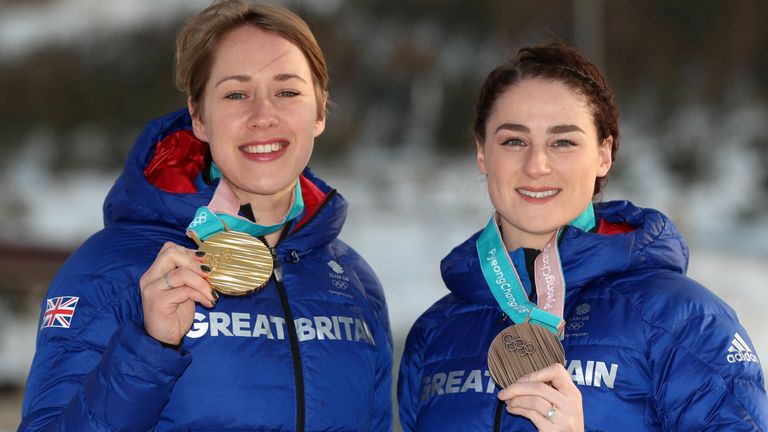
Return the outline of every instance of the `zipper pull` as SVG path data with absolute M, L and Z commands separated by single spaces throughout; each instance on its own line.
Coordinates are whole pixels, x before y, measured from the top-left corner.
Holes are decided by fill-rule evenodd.
M 282 267 L 279 262 L 279 261 L 275 260 L 274 267 L 274 275 L 277 282 L 282 283 L 283 274 Z
M 283 275 L 282 267 L 280 262 L 278 259 L 275 249 L 271 247 L 269 247 L 271 253 L 273 258 L 273 274 L 277 282 L 282 283 Z

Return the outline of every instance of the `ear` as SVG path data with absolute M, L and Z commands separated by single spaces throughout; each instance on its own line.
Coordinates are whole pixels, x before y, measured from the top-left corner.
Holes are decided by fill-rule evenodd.
M 487 175 L 487 172 L 485 164 L 484 146 L 482 142 L 480 141 L 479 137 L 475 137 L 476 151 L 476 162 L 479 170 L 482 174 Z
M 315 122 L 314 131 L 314 136 L 315 138 L 321 135 L 323 132 L 325 128 L 326 120 L 325 116 L 321 116 L 323 117 L 318 117 Z
M 597 173 L 597 177 L 605 177 L 608 173 L 612 165 L 612 151 L 613 137 L 609 136 L 601 142 L 599 150 L 600 162 Z
M 321 99 L 318 103 L 317 117 L 315 121 L 314 134 L 315 139 L 324 132 L 326 121 L 326 113 L 328 97 L 328 92 L 326 91 Z
M 206 129 L 203 123 L 199 112 L 196 108 L 191 98 L 188 98 L 188 110 L 192 119 L 193 132 L 196 138 L 204 142 L 208 142 L 208 139 Z

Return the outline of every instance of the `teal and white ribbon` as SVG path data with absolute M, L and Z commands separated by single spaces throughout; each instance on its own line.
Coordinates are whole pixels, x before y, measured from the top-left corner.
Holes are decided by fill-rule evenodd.
M 543 326 L 553 333 L 562 337 L 562 327 L 564 323 L 562 316 L 565 293 L 565 281 L 558 251 L 557 243 L 563 228 L 558 229 L 536 260 L 534 266 L 539 306 L 529 300 L 519 276 L 503 242 L 494 213 L 476 242 L 476 248 L 485 280 L 495 299 L 503 311 L 515 323 L 531 322 Z M 568 225 L 587 231 L 593 229 L 595 225 L 594 209 L 591 202 L 584 211 Z
M 209 205 L 198 208 L 194 218 L 187 228 L 187 233 L 193 232 L 199 239 L 204 240 L 216 233 L 228 230 L 246 233 L 255 237 L 263 236 L 277 231 L 286 224 L 300 215 L 304 209 L 304 204 L 299 180 L 297 179 L 292 199 L 292 203 L 288 212 L 281 222 L 273 225 L 261 225 L 238 215 L 240 203 L 238 198 L 227 183 L 222 178 Z M 212 175 L 217 174 L 218 168 L 215 172 L 212 164 Z

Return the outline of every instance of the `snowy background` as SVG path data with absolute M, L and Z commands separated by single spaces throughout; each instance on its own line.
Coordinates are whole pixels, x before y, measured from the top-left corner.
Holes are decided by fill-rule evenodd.
M 406 2 L 310 0 L 286 3 L 309 18 L 331 64 L 333 111 L 310 166 L 350 201 L 349 217 L 341 237 L 368 259 L 385 286 L 396 347 L 396 366 L 407 330 L 420 313 L 446 293 L 439 276 L 439 259 L 485 223 L 491 210 L 483 180 L 475 168 L 472 147 L 465 133 L 471 121 L 471 105 L 482 77 L 508 53 L 509 42 L 527 41 L 530 34 L 559 36 L 573 41 L 608 66 L 609 79 L 617 84 L 621 108 L 622 145 L 604 199 L 629 199 L 641 206 L 658 208 L 668 214 L 683 232 L 691 248 L 689 275 L 717 293 L 736 310 L 760 355 L 768 357 L 767 285 L 768 281 L 768 175 L 768 107 L 765 82 L 766 35 L 764 26 L 750 26 L 748 19 L 761 13 L 727 8 L 733 19 L 715 27 L 715 16 L 730 16 L 706 8 L 720 3 L 681 2 L 677 9 L 662 1 L 648 1 L 661 27 L 654 34 L 666 28 L 725 29 L 711 41 L 716 47 L 702 46 L 711 58 L 686 58 L 676 75 L 658 43 L 646 52 L 629 49 L 639 59 L 636 73 L 619 74 L 626 53 L 611 47 L 596 50 L 600 40 L 620 40 L 630 26 L 605 24 L 603 33 L 578 30 L 594 20 L 611 22 L 621 15 L 614 3 L 586 0 L 577 3 L 542 0 L 536 8 L 525 2 L 515 3 L 516 35 L 488 36 L 507 24 L 479 22 L 486 34 L 456 24 L 476 17 L 470 4 L 493 15 L 511 8 L 510 2 Z M 210 2 L 201 0 L 122 0 L 114 3 L 92 0 L 6 0 L 0 4 L 0 156 L 0 203 L 4 222 L 0 227 L 0 244 L 18 245 L 20 238 L 35 246 L 69 251 L 102 226 L 101 204 L 135 135 L 143 123 L 181 105 L 169 82 L 174 28 L 182 17 Z M 14 304 L 0 286 L 0 431 L 14 430 L 19 420 L 19 399 L 34 349 L 38 310 Z M 723 81 L 709 87 L 698 73 L 726 63 Z M 687 52 L 703 43 L 685 33 L 664 36 Z M 722 41 L 739 61 L 720 61 L 717 46 Z M 151 46 L 165 63 L 140 55 Z M 136 28 L 157 28 L 156 34 L 135 36 Z M 158 74 L 161 88 L 143 73 L 149 69 Z M 482 44 L 464 34 L 477 34 L 493 42 Z M 669 84 L 647 63 L 655 65 L 673 81 Z M 524 27 L 521 22 L 529 18 L 540 27 Z M 80 74 L 86 78 L 86 85 L 70 81 Z M 638 21 L 648 12 L 630 10 Z M 670 98 L 666 84 L 680 91 Z M 358 58 L 350 54 L 354 48 L 363 51 Z M 364 67 L 350 66 L 352 56 Z

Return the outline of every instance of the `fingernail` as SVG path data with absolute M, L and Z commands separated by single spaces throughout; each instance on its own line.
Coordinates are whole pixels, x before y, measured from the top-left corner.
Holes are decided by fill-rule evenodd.
M 199 251 L 199 250 L 195 252 L 195 255 L 198 257 L 203 257 L 207 254 L 203 251 Z
M 214 290 L 212 288 L 211 293 L 214 300 L 214 304 L 219 298 L 219 297 L 218 293 Z
M 211 267 L 208 266 L 203 264 L 203 265 L 200 266 L 201 270 L 206 273 L 210 273 L 212 271 Z

